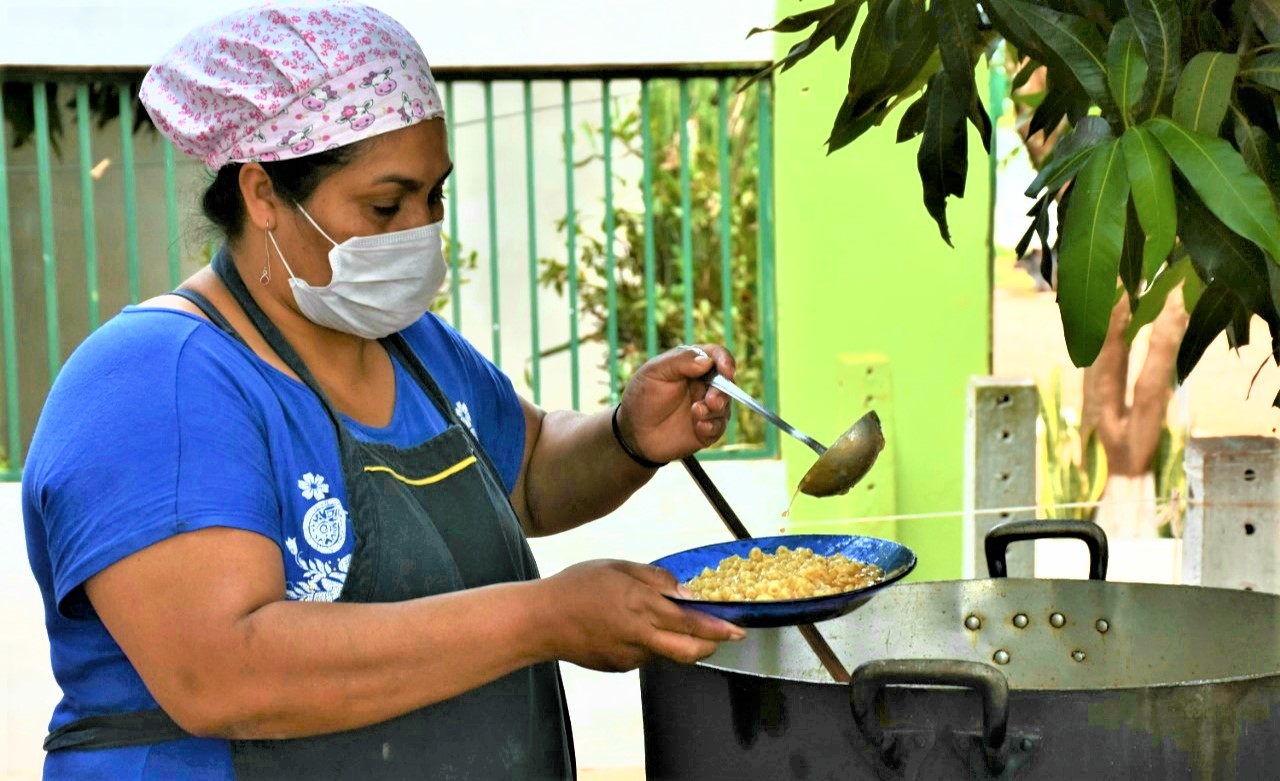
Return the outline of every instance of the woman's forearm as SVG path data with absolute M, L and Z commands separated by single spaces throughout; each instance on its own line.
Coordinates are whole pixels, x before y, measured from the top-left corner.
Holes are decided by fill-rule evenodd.
M 571 412 L 551 412 L 543 416 L 529 462 L 525 483 L 526 498 L 531 520 L 529 532 L 533 537 L 554 534 L 602 517 L 616 509 L 653 476 L 654 470 L 642 467 L 625 454 L 614 437 L 611 420 L 612 409 L 591 415 Z
M 556 621 L 540 582 L 497 585 L 404 602 L 383 604 L 272 602 L 237 620 L 234 631 L 223 633 L 218 648 L 202 648 L 200 639 L 192 643 L 202 662 L 172 676 L 156 697 L 178 723 L 196 735 L 237 739 L 299 737 L 347 730 L 376 723 L 457 695 L 529 665 L 555 657 L 548 633 Z

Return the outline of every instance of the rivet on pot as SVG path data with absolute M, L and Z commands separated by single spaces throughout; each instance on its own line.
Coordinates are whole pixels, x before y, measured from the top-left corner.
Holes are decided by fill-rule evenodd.
M 1050 624 L 1056 628 L 1060 628 L 1064 626 L 1065 622 L 1065 615 L 1056 612 L 1050 615 Z
M 1086 654 L 1081 650 L 1077 650 L 1072 653 L 1072 657 L 1075 661 L 1079 662 L 1083 662 L 1086 658 Z
M 1028 618 L 1026 614 L 1019 613 L 1014 616 L 1013 621 L 1014 626 L 1018 628 L 1025 628 L 1028 624 Z
M 1109 629 L 1109 622 L 1105 619 L 1098 619 L 1095 625 L 1095 627 L 1099 633 L 1106 633 Z
M 1010 656 L 1006 650 L 998 650 L 994 655 L 994 661 L 999 664 L 1002 665 L 1008 664 L 1010 660 Z
M 965 625 L 969 630 L 978 631 L 981 627 L 981 620 L 975 615 L 969 615 L 965 620 Z

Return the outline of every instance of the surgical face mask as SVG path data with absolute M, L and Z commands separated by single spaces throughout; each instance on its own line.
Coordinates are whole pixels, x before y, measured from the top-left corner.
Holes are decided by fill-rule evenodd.
M 445 280 L 447 268 L 443 257 L 440 222 L 416 228 L 378 235 L 351 238 L 339 244 L 326 233 L 299 204 L 299 209 L 316 230 L 334 245 L 329 254 L 332 276 L 328 286 L 316 287 L 294 275 L 271 232 L 267 233 L 290 277 L 289 283 L 296 301 L 304 316 L 320 326 L 369 339 L 378 339 L 407 328 L 424 315 Z

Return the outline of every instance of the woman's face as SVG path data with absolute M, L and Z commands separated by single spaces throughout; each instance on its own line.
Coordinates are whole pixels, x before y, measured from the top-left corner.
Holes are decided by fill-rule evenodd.
M 353 237 L 375 235 L 425 226 L 443 219 L 443 187 L 452 167 L 448 152 L 445 124 L 442 119 L 431 119 L 369 139 L 350 162 L 326 177 L 302 206 L 333 241 L 339 243 Z M 328 284 L 331 274 L 328 254 L 333 245 L 291 204 L 282 204 L 276 238 L 295 275 L 314 285 Z

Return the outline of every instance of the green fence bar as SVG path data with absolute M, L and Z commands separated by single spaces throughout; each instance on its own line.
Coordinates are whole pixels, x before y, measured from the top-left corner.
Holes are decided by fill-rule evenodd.
M 759 256 L 760 313 L 763 343 L 763 372 L 765 403 L 771 409 L 778 409 L 776 370 L 777 343 L 776 338 L 776 304 L 774 238 L 774 191 L 772 103 L 772 82 L 766 79 L 759 82 L 757 89 L 758 111 L 758 150 L 759 182 L 758 188 Z M 766 451 L 770 454 L 778 453 L 778 433 L 775 426 L 765 426 Z
M 646 350 L 649 357 L 657 356 L 658 348 L 656 317 L 656 289 L 655 274 L 656 256 L 654 235 L 653 186 L 653 141 L 651 123 L 651 82 L 646 79 L 641 84 L 641 124 L 643 167 L 644 249 L 644 283 L 646 307 Z
M 140 282 L 136 190 L 136 177 L 133 138 L 133 127 L 134 121 L 131 86 L 122 84 L 119 88 L 119 120 L 121 128 L 121 140 L 125 217 L 126 251 L 130 303 L 136 304 L 140 299 Z
M 52 191 L 48 98 L 45 83 L 39 82 L 33 84 L 33 110 L 35 129 L 35 141 L 38 176 L 38 197 L 42 248 L 48 361 L 51 384 L 60 369 L 59 326 L 57 291 L 56 255 Z
M 721 253 L 721 277 L 724 345 L 731 353 L 735 353 L 734 309 L 732 255 L 732 234 L 731 213 L 732 195 L 730 177 L 730 147 L 728 113 L 729 93 L 727 80 L 722 78 L 717 85 L 718 119 L 718 161 L 720 185 L 720 215 L 719 234 Z M 727 443 L 734 444 L 737 440 L 737 418 L 731 415 L 726 434 Z
M 76 87 L 76 116 L 80 163 L 80 179 L 88 317 L 88 326 L 91 331 L 100 325 L 100 295 L 98 279 L 98 262 L 96 238 L 96 221 L 92 169 L 93 165 L 90 136 L 89 85 L 81 84 Z
M 501 322 L 497 208 L 493 102 L 491 81 L 484 81 L 487 175 L 488 217 L 490 260 L 490 298 L 492 326 L 492 360 L 495 365 L 501 366 Z
M 531 351 L 531 379 L 534 404 L 541 404 L 541 374 L 539 320 L 538 256 L 536 234 L 536 202 L 533 117 L 532 82 L 525 79 L 523 86 L 526 164 L 527 224 L 529 260 Z
M 607 327 L 610 404 L 617 404 L 619 395 L 617 284 L 616 280 L 615 231 L 615 215 L 613 199 L 613 128 L 611 98 L 611 82 L 607 79 L 602 82 L 603 121 L 602 126 L 603 159 L 605 182 L 605 217 L 604 240 L 606 259 L 606 298 L 608 313 Z
M 694 283 L 692 260 L 693 248 L 692 240 L 690 148 L 689 129 L 690 105 L 689 82 L 683 78 L 679 81 L 679 124 L 681 208 L 682 264 L 682 278 L 684 293 L 684 343 L 691 344 L 694 340 L 693 313 L 694 301 L 693 293 Z
M 566 78 L 563 82 L 564 150 L 566 188 L 566 201 L 567 269 L 569 296 L 569 317 L 571 384 L 571 406 L 575 411 L 580 409 L 578 287 L 576 242 L 577 218 L 574 200 L 574 178 L 572 82 Z
M 459 205 L 457 189 L 458 176 L 456 172 L 449 176 L 448 191 L 448 199 L 452 205 L 448 207 L 449 215 L 449 230 L 450 298 L 452 323 L 455 329 L 461 329 L 460 274 L 460 245 L 458 241 L 458 217 Z M 448 150 L 451 162 L 456 164 L 455 143 L 455 129 L 454 118 L 456 107 L 454 99 L 454 85 L 451 81 L 445 83 L 446 101 L 447 105 L 446 120 Z
M 9 462 L 9 471 L 2 476 L 8 480 L 16 475 L 20 466 L 20 450 L 21 446 L 17 343 L 15 322 L 11 240 L 8 197 L 8 176 L 6 128 L 4 98 L 4 83 L 0 81 L 0 322 L 3 328 L 3 340 L 5 363 L 6 458 Z
M 177 288 L 181 280 L 181 254 L 178 242 L 178 209 L 176 191 L 176 171 L 174 149 L 172 144 L 166 140 L 163 144 L 163 155 L 165 186 L 167 240 L 167 252 L 170 289 Z

